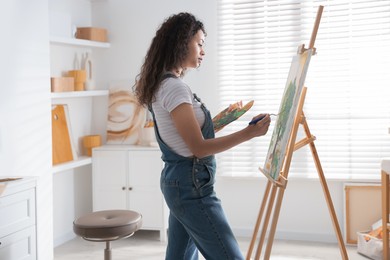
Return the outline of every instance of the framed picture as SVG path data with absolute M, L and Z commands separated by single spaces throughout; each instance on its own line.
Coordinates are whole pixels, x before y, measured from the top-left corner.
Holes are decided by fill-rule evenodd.
M 123 81 L 110 85 L 109 93 L 107 131 L 107 144 L 138 144 L 140 141 L 142 130 L 144 128 L 146 119 L 146 109 L 139 105 L 131 89 L 131 85 Z
M 280 106 L 277 119 L 275 125 L 271 139 L 264 167 L 260 169 L 267 177 L 271 177 L 272 179 L 277 180 L 281 169 L 286 152 L 287 145 L 289 140 L 299 100 L 301 94 L 310 60 L 312 53 L 312 48 L 300 54 L 299 53 L 293 57 L 284 92 Z

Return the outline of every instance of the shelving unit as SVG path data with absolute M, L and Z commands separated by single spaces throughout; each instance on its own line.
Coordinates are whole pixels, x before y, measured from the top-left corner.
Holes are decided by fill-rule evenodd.
M 69 71 L 83 68 L 86 63 L 89 77 L 92 69 L 92 80 L 95 84 L 93 90 L 89 90 L 66 92 L 50 92 L 50 88 L 47 89 L 52 106 L 57 105 L 66 105 L 67 124 L 70 129 L 73 160 L 68 159 L 50 166 L 50 172 L 52 176 L 52 193 L 53 208 L 52 212 L 53 226 L 52 235 L 54 248 L 74 238 L 74 233 L 71 224 L 78 216 L 92 212 L 92 185 L 91 181 L 92 175 L 92 158 L 87 155 L 83 142 L 84 136 L 100 134 L 104 143 L 105 128 L 108 105 L 108 78 L 106 74 L 106 61 L 114 44 L 107 42 L 101 42 L 74 38 L 72 34 L 76 26 L 89 27 L 98 27 L 110 29 L 103 19 L 100 12 L 106 5 L 101 0 L 95 5 L 95 1 L 90 0 L 82 1 L 68 1 L 48 0 L 48 7 L 48 38 L 50 69 L 50 77 L 66 77 Z M 91 65 L 86 62 L 87 57 L 91 61 Z
M 74 161 L 59 164 L 52 167 L 52 171 L 53 173 L 57 173 L 68 170 L 83 166 L 88 165 L 92 163 L 92 161 L 91 157 L 83 156 L 78 156 L 80 157 L 76 160 L 72 160 Z
M 108 90 L 92 90 L 90 91 L 81 91 L 63 92 L 53 92 L 51 93 L 51 97 L 52 99 L 69 98 L 86 97 L 101 96 L 107 96 L 108 94 Z
M 84 91 L 58 92 L 52 92 L 51 95 L 52 104 L 62 103 L 62 102 L 66 104 L 73 103 L 80 98 L 88 98 L 101 97 L 108 96 L 109 92 L 108 90 L 86 90 Z M 51 36 L 50 39 L 50 44 L 54 45 L 67 47 L 68 46 L 76 48 L 84 47 L 91 48 L 101 48 L 105 49 L 110 47 L 110 43 L 94 41 L 63 37 Z M 78 158 L 72 161 L 54 165 L 52 168 L 52 173 L 57 173 L 65 171 L 74 169 L 81 166 L 90 165 L 92 161 L 91 157 L 83 156 L 79 155 Z M 77 101 L 78 102 L 84 102 L 82 101 Z
M 92 47 L 103 48 L 109 48 L 111 43 L 93 41 L 80 39 L 73 38 L 69 38 L 52 36 L 51 38 L 50 36 L 50 43 L 55 44 L 71 45 L 80 46 Z

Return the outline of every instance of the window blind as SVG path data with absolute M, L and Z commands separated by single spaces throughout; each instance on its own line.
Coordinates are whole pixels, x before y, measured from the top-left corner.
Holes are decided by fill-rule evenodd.
M 308 88 L 304 106 L 304 110 L 311 133 L 317 137 L 315 143 L 325 174 L 328 178 L 353 179 L 379 179 L 381 158 L 390 157 L 390 94 L 390 1 L 289 1 L 219 0 L 218 6 L 219 102 L 221 109 L 239 100 L 246 102 L 254 99 L 255 103 L 250 111 L 237 121 L 228 126 L 217 135 L 228 134 L 243 128 L 253 116 L 259 113 L 278 113 L 292 58 L 300 44 L 308 45 L 319 5 L 324 5 L 324 10 L 315 44 L 318 53 L 311 58 L 305 84 Z M 263 167 L 276 118 L 272 117 L 273 121 L 266 136 L 253 139 L 218 155 L 218 174 L 230 176 L 256 176 L 261 175 L 257 167 Z M 317 173 L 309 147 L 305 146 L 293 154 L 289 176 L 316 177 Z M 304 136 L 300 126 L 297 141 Z

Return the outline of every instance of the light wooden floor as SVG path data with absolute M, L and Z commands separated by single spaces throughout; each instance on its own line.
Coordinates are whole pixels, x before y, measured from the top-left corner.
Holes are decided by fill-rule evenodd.
M 129 238 L 112 242 L 112 250 L 113 260 L 160 260 L 164 259 L 165 253 L 165 243 L 159 241 L 159 233 L 152 231 L 138 231 L 134 236 Z M 274 260 L 320 260 L 318 259 L 335 260 L 342 259 L 337 244 L 316 243 L 291 241 L 275 241 L 273 245 L 271 259 Z M 103 259 L 105 243 L 84 241 L 82 238 L 76 238 L 55 248 L 54 253 L 54 260 L 96 260 Z M 356 247 L 352 246 L 347 246 L 348 256 L 350 260 L 368 260 L 356 252 Z M 242 252 L 246 253 L 250 242 L 250 238 L 238 238 Z

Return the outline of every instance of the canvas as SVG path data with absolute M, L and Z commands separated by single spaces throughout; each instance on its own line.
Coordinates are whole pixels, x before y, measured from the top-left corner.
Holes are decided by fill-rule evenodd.
M 293 57 L 284 92 L 270 143 L 266 159 L 264 166 L 261 170 L 267 177 L 271 177 L 272 179 L 277 180 L 281 169 L 286 152 L 287 146 L 292 128 L 300 96 L 304 83 L 308 67 L 312 53 L 312 48 L 306 51 Z
M 109 100 L 107 130 L 107 144 L 138 144 L 140 141 L 142 129 L 144 128 L 146 119 L 146 109 L 138 104 L 136 98 L 131 90 L 131 86 L 126 82 L 117 82 L 112 84 L 111 85 L 109 91 Z

